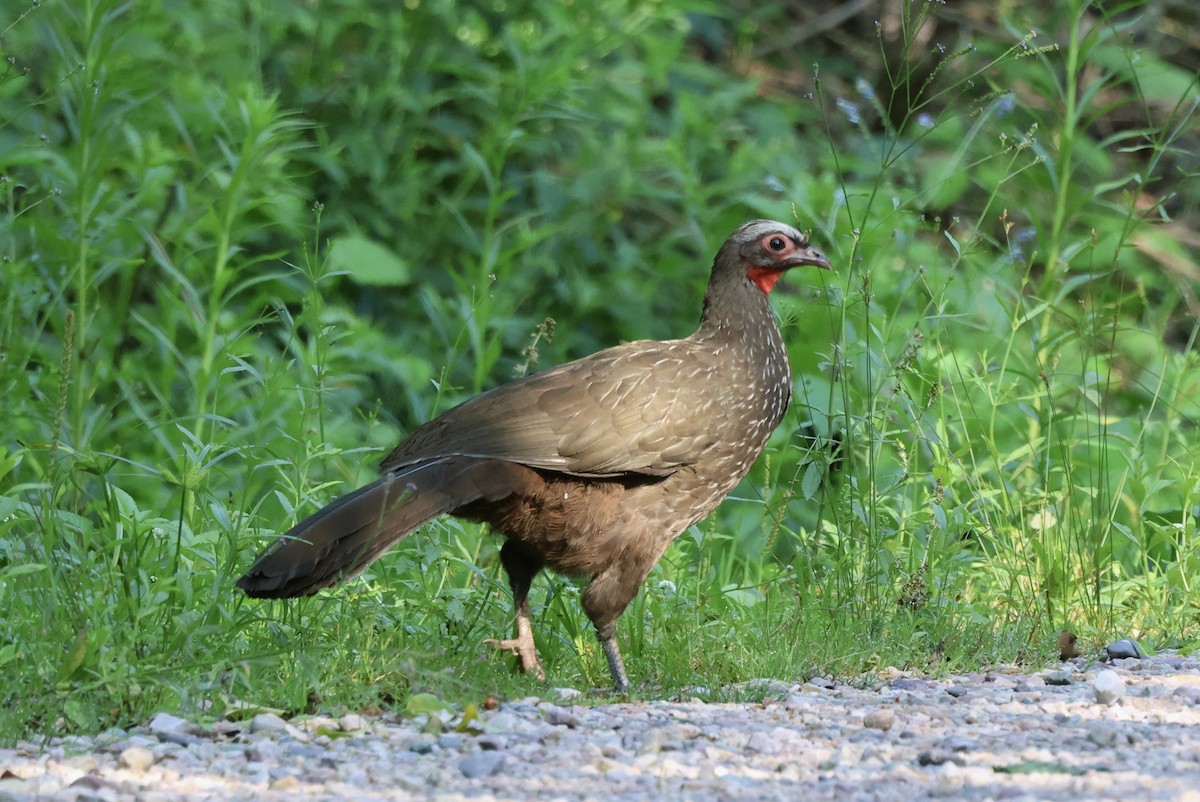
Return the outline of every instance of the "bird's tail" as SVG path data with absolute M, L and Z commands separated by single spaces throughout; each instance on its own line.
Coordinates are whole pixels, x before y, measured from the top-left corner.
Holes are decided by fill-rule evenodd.
M 379 479 L 335 501 L 297 524 L 267 548 L 236 585 L 252 597 L 285 598 L 310 595 L 359 573 L 395 543 L 432 518 L 483 498 L 506 494 L 504 487 L 497 487 L 496 476 L 507 472 L 488 469 L 490 463 L 452 457 L 385 474 Z

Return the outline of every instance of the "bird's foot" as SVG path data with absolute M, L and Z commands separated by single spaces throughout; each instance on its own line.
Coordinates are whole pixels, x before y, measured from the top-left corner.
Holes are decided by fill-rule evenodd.
M 524 673 L 534 675 L 541 681 L 545 681 L 546 676 L 538 658 L 532 637 L 526 638 L 518 637 L 518 638 L 502 640 L 488 639 L 484 641 L 485 644 L 499 650 L 511 652 L 518 657 L 520 670 Z

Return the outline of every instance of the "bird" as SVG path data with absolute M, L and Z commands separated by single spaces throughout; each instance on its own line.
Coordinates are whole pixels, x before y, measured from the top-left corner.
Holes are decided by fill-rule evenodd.
M 318 510 L 271 543 L 236 583 L 251 598 L 305 597 L 357 575 L 388 549 L 429 520 L 443 514 L 485 523 L 505 538 L 498 555 L 511 587 L 515 610 L 515 637 L 486 643 L 517 655 L 520 670 L 546 679 L 534 643 L 528 595 L 533 579 L 544 569 L 589 579 L 580 597 L 583 610 L 594 627 L 617 694 L 629 693 L 629 681 L 616 636 L 616 623 L 668 546 L 686 529 L 709 514 L 748 472 L 787 410 L 791 396 L 791 372 L 784 343 L 768 298 L 783 273 L 799 265 L 831 269 L 830 260 L 793 226 L 772 220 L 751 220 L 735 229 L 715 255 L 697 329 L 682 339 L 630 341 L 495 387 L 419 426 L 381 461 L 379 478 Z

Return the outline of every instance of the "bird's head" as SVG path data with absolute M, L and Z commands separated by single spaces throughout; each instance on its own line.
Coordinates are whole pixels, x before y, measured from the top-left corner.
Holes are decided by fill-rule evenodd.
M 806 265 L 814 266 L 824 269 L 831 269 L 831 264 L 821 251 L 811 246 L 808 237 L 793 227 L 781 222 L 766 220 L 754 220 L 742 225 L 729 237 L 718 258 L 726 255 L 763 294 L 769 294 L 782 274 L 790 268 Z

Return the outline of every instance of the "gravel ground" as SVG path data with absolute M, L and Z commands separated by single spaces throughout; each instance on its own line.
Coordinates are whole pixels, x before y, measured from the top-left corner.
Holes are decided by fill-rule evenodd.
M 162 713 L 140 728 L 0 749 L 0 800 L 159 800 L 592 799 L 909 800 L 929 798 L 972 800 L 1166 800 L 1200 802 L 1200 658 L 1166 654 L 1091 665 L 1082 660 L 1032 674 L 1001 666 L 991 672 L 932 679 L 888 669 L 863 688 L 817 678 L 803 684 L 764 680 L 736 690 L 766 697 L 760 703 L 710 703 L 696 699 L 579 705 L 579 692 L 559 689 L 537 698 L 508 702 L 480 714 L 473 732 L 455 732 L 461 712 L 410 717 L 349 715 L 285 720 L 263 713 L 248 721 L 197 724 Z

